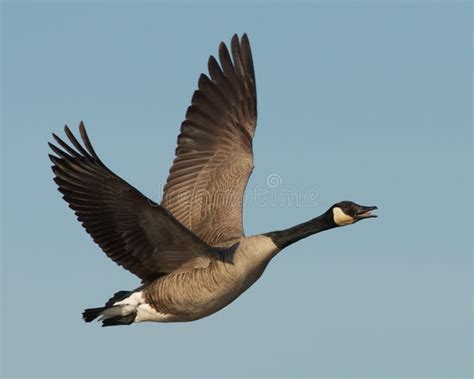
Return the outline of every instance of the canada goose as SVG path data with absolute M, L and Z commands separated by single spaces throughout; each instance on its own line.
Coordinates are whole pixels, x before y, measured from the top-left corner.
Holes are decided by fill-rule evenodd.
M 197 320 L 216 312 L 232 302 L 258 279 L 271 259 L 282 249 L 299 240 L 319 232 L 376 216 L 371 213 L 376 207 L 361 206 L 349 201 L 338 202 L 318 217 L 288 229 L 248 237 L 244 236 L 242 220 L 242 202 L 244 190 L 253 168 L 252 140 L 256 125 L 256 89 L 252 56 L 248 38 L 245 33 L 240 39 L 235 34 L 231 41 L 231 54 L 223 42 L 219 48 L 219 63 L 212 55 L 208 62 L 209 77 L 202 73 L 179 134 L 175 160 L 170 170 L 161 204 L 153 202 L 106 167 L 94 150 L 82 122 L 78 127 L 83 144 L 78 141 L 66 125 L 65 132 L 70 144 L 53 134 L 58 146 L 48 143 L 55 155 L 50 155 L 55 182 L 79 220 L 93 239 L 112 260 L 140 278 L 143 285 L 132 291 L 120 291 L 114 294 L 103 307 L 87 309 L 82 313 L 86 323 L 98 318 L 104 326 L 122 325 L 146 321 L 172 322 Z

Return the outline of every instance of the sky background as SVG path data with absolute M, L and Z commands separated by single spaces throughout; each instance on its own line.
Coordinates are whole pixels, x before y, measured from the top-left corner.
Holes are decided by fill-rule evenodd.
M 287 376 L 334 377 L 472 377 L 472 3 L 458 1 L 242 2 L 2 1 L 2 372 L 3 377 L 232 377 Z M 99 324 L 86 324 L 80 319 L 83 308 L 101 306 L 116 290 L 137 288 L 139 280 L 110 261 L 87 235 L 61 197 L 52 180 L 47 144 L 52 131 L 62 136 L 64 123 L 75 129 L 83 119 L 97 152 L 109 167 L 157 202 L 173 157 L 179 127 L 201 72 L 206 71 L 208 55 L 216 53 L 219 42 L 246 31 L 250 37 L 257 79 L 259 118 L 254 144 L 256 166 L 246 196 L 244 217 L 247 236 L 283 228 L 319 215 L 336 202 L 346 199 L 379 207 L 380 218 L 322 233 L 293 245 L 276 257 L 260 280 L 226 309 L 194 323 L 168 324 L 146 323 L 125 327 L 101 328 Z M 301 202 L 283 200 L 285 193 L 295 193 Z

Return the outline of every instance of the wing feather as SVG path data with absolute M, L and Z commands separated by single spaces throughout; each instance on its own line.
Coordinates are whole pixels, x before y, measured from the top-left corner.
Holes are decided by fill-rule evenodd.
M 93 148 L 83 124 L 81 123 L 79 129 L 84 146 L 80 144 L 68 127 L 65 127 L 65 133 L 72 146 L 53 134 L 54 139 L 60 147 L 50 143 L 48 144 L 55 155 L 50 155 L 53 171 L 56 175 L 54 179 L 64 199 L 75 212 L 78 219 L 93 239 L 111 259 L 139 277 L 145 282 L 153 280 L 161 275 L 178 270 L 206 267 L 214 259 L 218 259 L 218 252 L 210 247 L 175 219 L 166 209 L 143 196 L 140 192 L 116 175 L 104 165 Z
M 244 191 L 253 167 L 252 139 L 255 131 L 257 114 L 256 105 L 256 90 L 253 63 L 248 37 L 244 34 L 240 40 L 237 35 L 232 36 L 230 51 L 224 43 L 220 44 L 218 52 L 220 64 L 213 55 L 209 58 L 208 65 L 209 75 L 201 74 L 198 81 L 198 88 L 194 93 L 179 135 L 175 158 L 164 191 L 162 205 L 167 209 L 183 224 L 204 241 L 212 246 L 226 246 L 236 241 L 243 235 L 242 214 L 242 204 Z

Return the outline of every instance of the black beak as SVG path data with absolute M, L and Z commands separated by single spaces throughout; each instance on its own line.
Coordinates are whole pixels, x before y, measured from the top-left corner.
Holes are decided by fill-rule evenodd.
M 358 221 L 359 220 L 367 218 L 373 218 L 378 216 L 376 215 L 371 213 L 371 211 L 378 209 L 376 206 L 359 206 L 359 208 L 355 217 Z

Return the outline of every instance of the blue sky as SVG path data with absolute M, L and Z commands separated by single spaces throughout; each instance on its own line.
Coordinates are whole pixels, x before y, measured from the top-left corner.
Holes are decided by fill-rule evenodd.
M 471 377 L 472 371 L 472 6 L 470 2 L 389 1 L 385 2 L 186 2 L 2 1 L 2 376 L 7 377 L 172 377 L 299 376 L 322 377 Z M 249 183 L 244 217 L 247 235 L 280 229 L 319 215 L 335 202 L 346 199 L 379 207 L 380 218 L 319 234 L 288 248 L 271 263 L 262 278 L 235 302 L 215 315 L 190 324 L 142 324 L 124 328 L 102 328 L 81 322 L 82 309 L 100 305 L 116 290 L 136 288 L 138 280 L 106 258 L 81 227 L 54 187 L 46 147 L 52 131 L 61 134 L 65 122 L 73 128 L 83 119 L 99 155 L 108 166 L 157 202 L 173 157 L 178 130 L 200 74 L 221 40 L 229 41 L 233 33 L 248 32 L 253 50 L 257 82 L 259 117 L 254 146 L 256 168 Z M 296 204 L 283 201 L 261 203 L 255 194 L 264 192 L 269 200 L 285 193 L 316 194 L 315 201 Z M 275 188 L 267 183 L 270 175 L 280 178 Z

